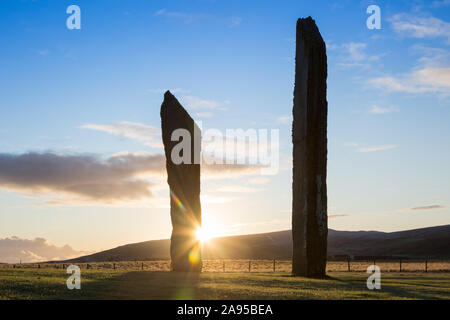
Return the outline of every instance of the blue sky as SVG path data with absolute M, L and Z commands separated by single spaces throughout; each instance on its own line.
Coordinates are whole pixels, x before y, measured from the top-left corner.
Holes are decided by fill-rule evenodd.
M 312 15 L 327 44 L 328 65 L 329 139 L 328 186 L 330 227 L 342 230 L 402 230 L 450 223 L 450 151 L 449 147 L 450 41 L 450 1 L 217 1 L 209 0 L 185 1 L 17 1 L 7 0 L 0 3 L 0 32 L 3 45 L 0 54 L 0 148 L 3 159 L 0 163 L 0 240 L 14 235 L 22 239 L 41 237 L 58 246 L 68 244 L 77 249 L 87 251 L 105 249 L 126 243 L 170 237 L 168 188 L 162 172 L 149 170 L 144 173 L 133 167 L 129 175 L 143 180 L 135 194 L 116 201 L 106 190 L 110 182 L 99 177 L 92 193 L 68 185 L 67 177 L 54 171 L 54 163 L 71 171 L 74 181 L 78 179 L 73 162 L 114 171 L 115 166 L 103 167 L 104 163 L 118 156 L 134 165 L 139 157 L 163 153 L 158 147 L 159 111 L 165 89 L 171 89 L 194 117 L 209 128 L 263 128 L 280 130 L 280 171 L 274 176 L 260 176 L 256 171 L 237 171 L 228 176 L 205 173 L 202 183 L 204 221 L 219 235 L 254 233 L 290 228 L 291 188 L 290 157 L 291 153 L 290 126 L 293 92 L 296 18 Z M 71 3 L 81 7 L 81 30 L 68 30 L 66 9 Z M 381 30 L 368 30 L 366 9 L 371 3 L 381 7 Z M 146 199 L 145 187 L 153 194 Z M 41 156 L 29 157 L 31 151 Z M 13 169 L 19 162 L 25 166 Z

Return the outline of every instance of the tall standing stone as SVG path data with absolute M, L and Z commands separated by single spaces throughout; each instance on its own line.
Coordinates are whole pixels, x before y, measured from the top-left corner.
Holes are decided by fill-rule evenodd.
M 293 251 L 292 271 L 293 275 L 312 277 L 320 277 L 325 276 L 327 251 L 327 187 L 326 183 L 327 167 L 327 104 L 326 95 L 327 61 L 325 44 L 313 19 L 310 17 L 297 20 L 295 81 L 294 96 L 292 140 L 293 138 L 293 198 L 292 221 Z
M 199 128 L 187 112 L 173 95 L 168 90 L 164 96 L 164 100 L 161 107 L 162 138 L 166 157 L 166 166 L 171 199 L 171 207 L 170 211 L 173 230 L 172 230 L 170 251 L 171 257 L 171 267 L 173 271 L 200 272 L 202 268 L 201 252 L 200 243 L 196 236 L 196 231 L 201 225 L 200 180 L 200 153 L 201 133 Z M 189 137 L 180 137 L 178 133 L 188 133 Z M 184 160 L 180 164 L 180 158 Z M 180 148 L 183 144 L 185 148 Z

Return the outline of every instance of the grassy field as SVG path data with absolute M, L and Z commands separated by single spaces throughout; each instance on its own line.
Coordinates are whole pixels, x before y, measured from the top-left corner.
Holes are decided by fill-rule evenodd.
M 159 271 L 134 271 L 101 269 L 82 270 L 81 290 L 67 290 L 66 283 L 68 276 L 64 269 L 22 269 L 0 268 L 0 299 L 450 299 L 450 273 L 392 273 L 382 274 L 381 290 L 371 291 L 366 288 L 366 281 L 368 274 L 360 272 L 330 272 L 328 279 L 309 279 L 298 277 L 293 277 L 283 273 L 223 273 L 207 272 L 197 275 L 188 275 Z

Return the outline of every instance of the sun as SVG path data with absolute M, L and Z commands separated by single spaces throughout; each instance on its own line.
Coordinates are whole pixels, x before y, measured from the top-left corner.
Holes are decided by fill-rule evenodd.
M 196 236 L 198 240 L 202 242 L 206 242 L 212 238 L 214 236 L 204 228 L 200 227 L 196 230 Z

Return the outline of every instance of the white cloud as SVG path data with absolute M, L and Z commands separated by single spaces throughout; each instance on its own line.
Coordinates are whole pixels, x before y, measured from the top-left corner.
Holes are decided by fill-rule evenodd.
M 397 147 L 397 145 L 381 145 L 379 146 L 368 147 L 360 148 L 356 151 L 359 152 L 363 152 L 361 153 L 372 152 L 381 151 L 386 150 L 393 149 Z
M 289 115 L 282 115 L 277 118 L 277 122 L 281 124 L 288 124 L 292 122 L 292 117 Z
M 202 99 L 194 96 L 182 96 L 180 99 L 183 105 L 191 109 L 214 109 L 218 108 L 221 104 L 221 103 L 211 100 Z
M 155 12 L 155 16 L 157 16 L 165 14 L 166 11 L 168 11 L 164 8 L 162 9 L 161 9 Z
M 379 77 L 371 79 L 368 82 L 371 86 L 391 92 L 402 92 L 414 94 L 431 93 L 446 95 L 450 94 L 450 67 L 445 68 L 445 67 L 440 68 L 436 67 L 432 68 L 426 67 L 413 72 L 397 77 L 391 76 Z
M 229 26 L 231 27 L 235 27 L 239 26 L 242 22 L 242 18 L 237 16 L 234 16 L 230 18 L 230 22 Z
M 367 59 L 367 55 L 364 52 L 367 46 L 365 43 L 359 43 L 351 42 L 343 45 L 343 47 L 347 50 L 348 54 L 348 59 L 355 62 L 359 62 Z
M 337 64 L 342 67 L 369 67 L 369 62 L 373 62 L 379 60 L 384 54 L 375 55 L 371 55 L 367 53 L 367 44 L 362 42 L 350 42 L 340 45 L 330 44 L 332 50 L 339 48 L 341 53 L 343 53 L 340 57 L 340 62 Z
M 389 107 L 381 107 L 377 105 L 374 105 L 370 108 L 369 113 L 372 114 L 378 115 L 383 114 L 385 114 L 393 112 L 397 110 L 396 108 L 391 106 Z
M 194 13 L 189 13 L 178 11 L 170 11 L 164 8 L 161 9 L 154 12 L 154 16 L 161 17 L 168 19 L 178 20 L 183 22 L 189 24 L 202 21 L 206 19 L 216 21 L 222 24 L 227 24 L 231 28 L 239 26 L 242 22 L 242 18 L 238 16 L 234 16 L 223 18 L 208 14 Z
M 398 75 L 389 75 L 373 78 L 368 80 L 368 84 L 373 87 L 378 89 L 382 89 L 389 92 L 402 92 L 412 94 L 438 94 L 444 96 L 450 95 L 450 53 L 447 49 L 426 47 L 421 45 L 414 45 L 412 48 L 414 53 L 419 53 L 420 57 L 417 62 L 410 72 Z
M 53 245 L 43 238 L 36 238 L 32 240 L 19 238 L 14 236 L 13 237 L 0 239 L 0 262 L 11 263 L 18 263 L 21 261 L 24 263 L 29 263 L 46 261 L 71 259 L 89 253 L 87 252 L 77 251 L 67 245 L 60 247 Z
M 450 89 L 450 67 L 448 68 L 426 68 L 416 71 L 415 74 L 419 82 L 423 83 L 424 85 L 428 85 L 435 88 Z
M 36 52 L 37 54 L 42 56 L 46 56 L 50 54 L 50 50 L 46 49 L 41 49 L 43 50 L 37 50 Z
M 390 20 L 393 28 L 396 32 L 408 37 L 421 38 L 433 38 L 442 37 L 446 39 L 447 43 L 450 43 L 450 23 L 444 21 L 434 17 L 430 16 L 426 17 L 422 16 L 417 16 L 409 14 L 395 14 Z
M 196 113 L 195 116 L 198 118 L 209 118 L 213 117 L 213 113 L 211 112 L 198 112 L 200 113 Z
M 343 144 L 345 145 L 343 146 L 350 147 L 357 147 L 359 144 L 355 142 L 347 142 Z
M 81 126 L 81 128 L 105 132 L 111 134 L 139 141 L 148 146 L 155 148 L 163 148 L 163 145 L 161 141 L 161 130 L 155 127 L 139 123 L 129 122 L 125 121 L 110 125 L 89 124 L 85 124 Z
M 450 5 L 450 0 L 436 0 L 435 2 L 434 0 L 431 6 L 434 7 L 440 7 Z
M 197 14 L 181 12 L 173 11 L 168 11 L 168 10 L 164 8 L 155 12 L 155 16 L 163 17 L 168 18 L 179 20 L 184 22 L 188 24 L 200 21 L 205 19 L 209 17 L 209 15 L 203 14 Z
M 334 50 L 339 48 L 339 45 L 335 44 L 333 40 L 327 40 L 325 41 L 326 45 L 326 49 L 329 50 Z M 292 38 L 292 42 L 295 42 L 295 38 Z

